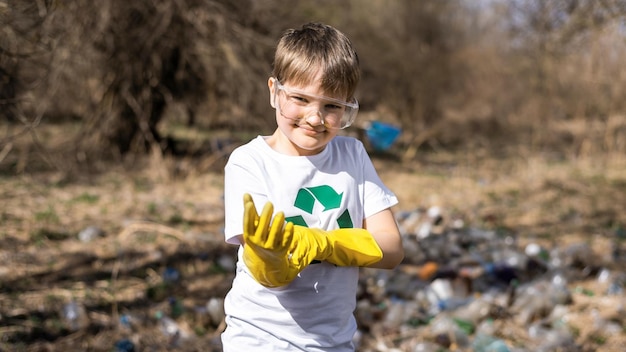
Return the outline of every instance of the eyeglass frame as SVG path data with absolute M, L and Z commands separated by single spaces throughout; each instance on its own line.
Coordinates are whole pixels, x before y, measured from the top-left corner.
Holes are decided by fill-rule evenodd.
M 353 102 L 349 102 L 334 98 L 320 95 L 312 94 L 295 88 L 287 87 L 281 83 L 278 79 L 273 77 L 276 87 L 274 93 L 275 104 L 281 115 L 288 119 L 293 120 L 295 119 L 285 116 L 280 108 L 280 104 L 278 94 L 279 90 L 281 90 L 288 94 L 294 94 L 314 98 L 321 101 L 333 103 L 351 108 L 354 112 L 351 118 L 346 122 L 345 126 L 341 126 L 341 122 L 343 119 L 343 115 L 340 121 L 340 127 L 327 126 L 324 120 L 323 116 L 321 116 L 322 122 L 327 128 L 340 129 L 344 129 L 352 125 L 356 119 L 357 113 L 358 115 L 359 105 L 357 99 L 353 97 Z

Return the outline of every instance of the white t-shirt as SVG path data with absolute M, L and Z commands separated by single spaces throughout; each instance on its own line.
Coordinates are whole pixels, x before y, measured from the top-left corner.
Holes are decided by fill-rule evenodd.
M 269 147 L 261 135 L 239 148 L 232 153 L 225 168 L 225 240 L 238 245 L 237 236 L 243 233 L 243 193 L 251 193 L 259 214 L 267 200 L 272 202 L 276 211 L 283 211 L 287 220 L 300 225 L 328 230 L 351 227 L 360 228 L 365 218 L 397 204 L 397 198 L 380 180 L 361 142 L 351 137 L 336 136 L 320 154 L 309 156 L 290 156 L 278 153 Z M 222 336 L 224 351 L 334 351 L 354 351 L 352 339 L 357 327 L 353 314 L 355 308 L 358 277 L 358 267 L 338 267 L 326 262 L 310 263 L 290 285 L 278 288 L 266 288 L 253 279 L 241 257 L 243 249 L 239 247 L 237 271 L 232 287 L 225 299 L 225 306 L 227 327 Z

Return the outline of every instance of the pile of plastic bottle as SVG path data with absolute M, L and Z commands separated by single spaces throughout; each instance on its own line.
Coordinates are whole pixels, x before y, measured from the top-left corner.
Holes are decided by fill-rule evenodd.
M 397 213 L 405 248 L 405 261 L 396 271 L 363 269 L 356 313 L 360 329 L 356 339 L 360 351 L 607 351 L 621 351 L 626 341 L 625 256 L 621 246 L 626 240 L 621 232 L 615 234 L 611 253 L 595 254 L 586 242 L 547 248 L 533 241 L 522 244 L 514 234 L 465 227 L 461 220 L 451 221 L 444 219 L 438 207 Z
M 470 351 L 480 352 L 557 351 L 623 351 L 626 344 L 626 248 L 626 232 L 621 228 L 616 230 L 605 253 L 594 252 L 588 242 L 574 243 L 555 240 L 548 245 L 506 232 L 466 226 L 462 220 L 447 219 L 438 207 L 397 212 L 405 250 L 405 261 L 395 270 L 362 269 L 355 313 L 358 325 L 355 343 L 359 352 L 391 352 Z M 119 315 L 117 339 L 105 342 L 116 352 L 131 352 L 165 344 L 170 351 L 221 351 L 219 335 L 224 327 L 223 296 L 208 297 L 206 302 L 191 308 L 172 297 L 160 298 L 156 293 L 152 299 L 155 303 L 149 315 L 126 312 Z M 86 330 L 85 309 L 78 301 L 71 301 L 64 308 L 62 313 L 70 331 Z M 179 288 L 182 273 L 168 266 L 161 273 L 162 285 Z M 222 253 L 214 260 L 225 273 L 235 272 L 234 253 Z M 206 331 L 198 333 L 197 326 L 205 327 Z

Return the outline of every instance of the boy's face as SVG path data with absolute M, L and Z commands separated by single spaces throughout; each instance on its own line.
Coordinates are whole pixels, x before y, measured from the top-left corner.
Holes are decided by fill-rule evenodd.
M 274 149 L 284 154 L 305 156 L 319 154 L 331 140 L 337 135 L 341 125 L 341 117 L 351 105 L 342 104 L 344 97 L 325 96 L 320 84 L 320 75 L 317 75 L 315 80 L 307 85 L 295 86 L 287 82 L 279 82 L 274 78 L 268 79 L 268 86 L 270 93 L 270 103 L 276 110 L 277 130 L 268 142 Z

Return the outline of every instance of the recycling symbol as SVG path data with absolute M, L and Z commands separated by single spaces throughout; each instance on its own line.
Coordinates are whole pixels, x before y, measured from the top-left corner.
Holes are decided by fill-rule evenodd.
M 321 186 L 301 188 L 298 192 L 294 205 L 296 207 L 312 215 L 316 202 L 318 202 L 324 207 L 323 211 L 326 211 L 339 208 L 341 204 L 343 193 L 339 194 L 331 187 L 327 185 L 321 185 Z M 348 210 L 346 209 L 337 219 L 338 228 L 353 228 L 353 223 Z M 285 220 L 301 226 L 308 227 L 308 225 L 303 217 L 300 215 L 286 218 Z

